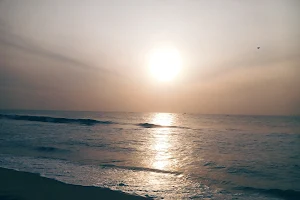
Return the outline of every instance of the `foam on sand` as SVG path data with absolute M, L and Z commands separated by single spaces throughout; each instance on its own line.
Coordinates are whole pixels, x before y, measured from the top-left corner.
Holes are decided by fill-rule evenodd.
M 42 199 L 47 200 L 68 200 L 66 199 L 78 200 L 87 199 L 85 200 L 94 199 L 113 199 L 128 200 L 126 199 L 139 200 L 146 199 L 148 198 L 137 196 L 131 195 L 124 193 L 120 191 L 115 191 L 105 188 L 96 187 L 90 186 L 83 186 L 67 184 L 51 179 L 42 177 L 37 174 L 34 174 L 26 172 L 21 172 L 9 169 L 0 168 L 0 200 L 9 200 L 13 199 L 16 200 L 23 199 L 38 200 Z

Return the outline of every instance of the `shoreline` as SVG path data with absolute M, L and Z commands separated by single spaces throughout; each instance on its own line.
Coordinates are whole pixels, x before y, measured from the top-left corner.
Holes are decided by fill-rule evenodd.
M 151 199 L 145 197 L 128 194 L 121 191 L 114 191 L 110 189 L 92 186 L 86 186 L 74 185 L 65 183 L 52 179 L 41 176 L 37 174 L 27 172 L 23 172 L 10 169 L 2 168 L 0 166 L 0 200 L 38 200 L 42 199 L 47 200 L 68 200 L 66 199 L 78 200 L 87 199 L 85 200 L 94 199 L 108 199 L 131 200 L 138 200 Z

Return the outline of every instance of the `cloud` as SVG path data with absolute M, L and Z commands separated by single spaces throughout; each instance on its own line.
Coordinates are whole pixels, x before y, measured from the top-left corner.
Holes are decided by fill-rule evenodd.
M 79 67 L 85 69 L 89 69 L 101 71 L 101 73 L 102 73 L 120 76 L 118 75 L 121 75 L 117 73 L 108 69 L 102 67 L 98 67 L 86 64 L 78 59 L 75 59 L 69 56 L 56 52 L 47 49 L 42 47 L 29 39 L 22 37 L 7 30 L 7 26 L 4 25 L 0 23 L 0 47 L 2 46 L 1 45 L 5 47 L 11 47 L 24 52 L 27 53 L 39 56 L 50 59 L 54 61 L 63 62 L 61 63 L 66 63 L 73 67 Z

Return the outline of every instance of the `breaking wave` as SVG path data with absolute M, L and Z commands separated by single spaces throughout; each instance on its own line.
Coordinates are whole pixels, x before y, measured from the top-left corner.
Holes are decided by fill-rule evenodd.
M 25 121 L 34 121 L 38 122 L 55 123 L 77 124 L 84 125 L 92 126 L 93 125 L 105 125 L 118 124 L 127 125 L 123 123 L 119 123 L 111 121 L 103 121 L 92 119 L 84 119 L 64 118 L 60 117 L 40 116 L 20 115 L 14 115 L 0 114 L 0 119 L 20 120 Z M 155 124 L 149 123 L 139 123 L 137 124 L 132 124 L 134 125 L 145 128 L 172 128 L 189 129 L 188 127 L 176 126 L 168 126 Z
M 160 125 L 149 123 L 141 123 L 137 124 L 137 125 L 144 128 L 178 128 L 185 129 L 189 129 L 188 127 L 174 126 L 170 126 Z
M 99 165 L 103 168 L 110 168 L 125 169 L 135 171 L 142 171 L 153 172 L 160 173 L 171 174 L 178 175 L 182 174 L 181 172 L 173 171 L 162 170 L 158 169 L 148 168 L 141 167 L 129 166 L 121 166 L 110 164 L 102 164 L 104 165 Z
M 0 119 L 2 118 L 14 120 L 33 121 L 41 122 L 56 123 L 78 124 L 87 125 L 105 124 L 109 125 L 110 124 L 115 124 L 114 122 L 110 121 L 102 121 L 91 119 L 81 119 L 63 118 L 56 117 L 42 116 L 37 116 L 19 115 L 8 115 L 0 114 Z

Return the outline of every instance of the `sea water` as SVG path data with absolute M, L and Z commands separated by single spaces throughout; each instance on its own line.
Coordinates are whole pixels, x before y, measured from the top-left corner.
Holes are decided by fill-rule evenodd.
M 0 167 L 8 168 L 35 173 L 67 183 L 80 185 L 105 187 L 130 193 L 160 199 L 300 199 L 300 117 L 294 116 L 254 116 L 208 115 L 165 113 L 137 113 L 46 111 L 0 111 Z

